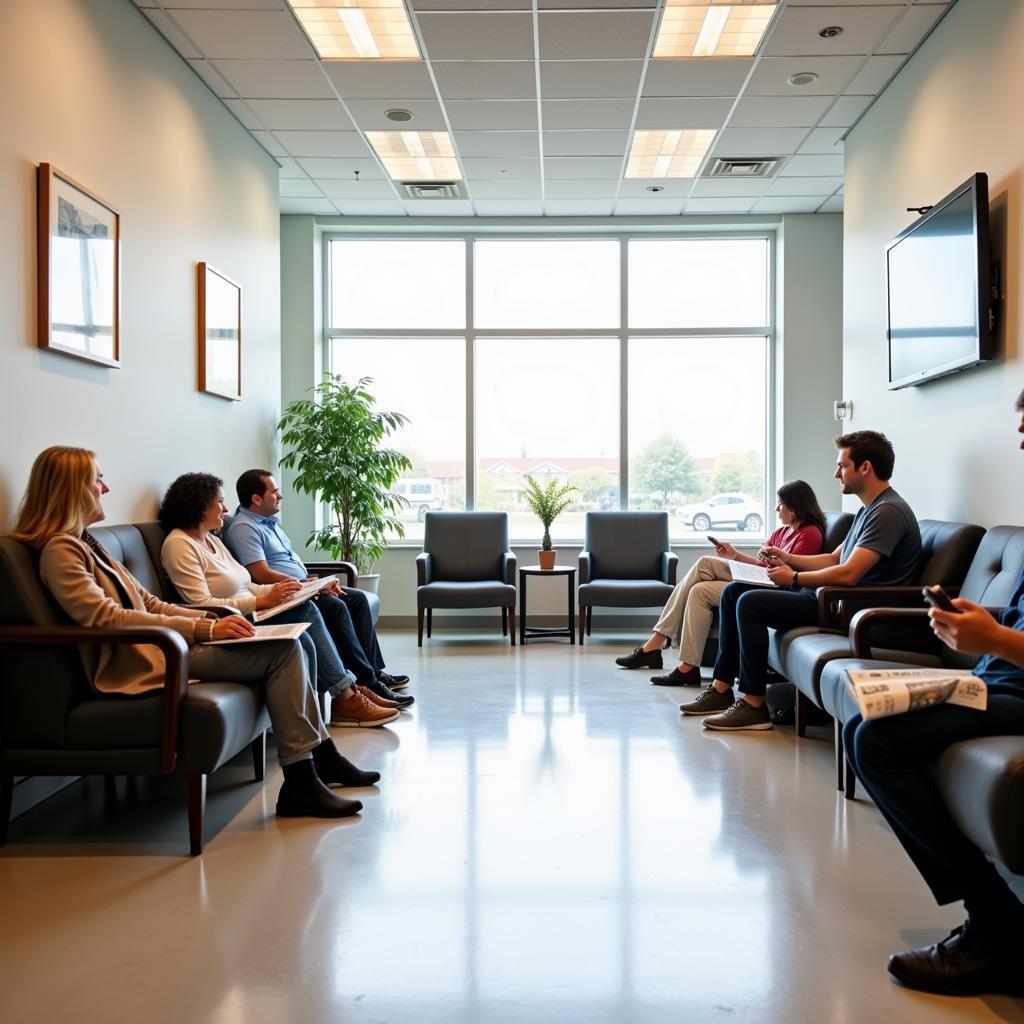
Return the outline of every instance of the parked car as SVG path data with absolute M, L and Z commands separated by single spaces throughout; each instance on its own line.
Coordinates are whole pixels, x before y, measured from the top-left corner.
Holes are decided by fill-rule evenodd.
M 425 479 L 407 478 L 398 480 L 393 488 L 393 492 L 406 499 L 409 504 L 409 508 L 416 514 L 418 521 L 422 522 L 427 511 L 438 511 L 443 510 L 445 502 L 445 488 L 442 482 L 432 479 Z
M 704 502 L 685 506 L 679 510 L 679 516 L 683 523 L 700 532 L 704 532 L 717 527 L 730 527 L 740 531 L 761 532 L 764 526 L 763 505 L 744 494 L 734 493 L 723 493 L 714 496 Z

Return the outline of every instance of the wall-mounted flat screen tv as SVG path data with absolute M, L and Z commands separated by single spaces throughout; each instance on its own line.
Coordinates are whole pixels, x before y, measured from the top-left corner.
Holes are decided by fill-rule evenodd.
M 992 358 L 991 265 L 989 231 L 987 174 L 977 173 L 932 207 L 887 246 L 889 389 L 911 386 L 971 367 Z

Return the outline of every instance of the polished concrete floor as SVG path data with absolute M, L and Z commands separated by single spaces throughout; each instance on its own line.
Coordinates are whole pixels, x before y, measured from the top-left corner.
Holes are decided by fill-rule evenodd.
M 731 736 L 706 732 L 676 711 L 682 691 L 652 688 L 645 672 L 618 671 L 611 662 L 630 642 L 596 635 L 584 649 L 551 639 L 512 649 L 489 636 L 437 632 L 421 651 L 405 631 L 382 636 L 391 665 L 412 674 L 416 709 L 386 730 L 334 730 L 340 745 L 360 764 L 383 772 L 382 785 L 361 792 L 363 815 L 337 824 L 273 818 L 279 771 L 272 767 L 265 785 L 252 784 L 244 756 L 212 779 L 205 854 L 187 857 L 183 797 L 172 781 L 88 780 L 73 785 L 18 819 L 0 856 L 0 1017 L 5 1023 L 123 1021 L 258 1024 L 265 1022 L 532 1022 L 871 1022 L 1024 1021 L 1024 1005 L 1007 999 L 941 1000 L 902 989 L 889 981 L 884 964 L 890 950 L 937 939 L 959 920 L 956 908 L 937 909 L 870 802 L 847 803 L 834 790 L 830 734 L 797 741 L 791 729 Z

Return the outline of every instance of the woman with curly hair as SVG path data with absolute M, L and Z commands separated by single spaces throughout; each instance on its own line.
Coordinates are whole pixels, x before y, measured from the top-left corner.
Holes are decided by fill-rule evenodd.
M 57 445 L 42 452 L 34 462 L 12 537 L 40 551 L 39 571 L 42 581 L 71 620 L 81 626 L 164 626 L 180 634 L 188 644 L 188 671 L 190 678 L 254 683 L 263 687 L 284 776 L 275 812 L 280 816 L 343 817 L 359 812 L 361 801 L 344 799 L 327 788 L 332 785 L 373 785 L 380 773 L 361 771 L 340 754 L 327 734 L 310 683 L 306 659 L 298 640 L 283 640 L 224 646 L 209 645 L 213 641 L 251 636 L 253 627 L 237 614 L 217 619 L 200 610 L 165 603 L 145 589 L 88 531 L 105 517 L 101 501 L 109 489 L 91 451 Z M 130 695 L 146 694 L 164 685 L 164 655 L 152 645 L 83 645 L 82 657 L 90 683 L 97 691 Z
M 191 605 L 228 604 L 245 613 L 277 607 L 301 588 L 300 582 L 291 579 L 272 584 L 254 584 L 248 571 L 235 560 L 219 537 L 212 532 L 220 528 L 227 511 L 221 479 L 207 473 L 188 473 L 178 477 L 167 489 L 158 512 L 160 523 L 167 532 L 160 557 L 165 570 L 184 601 Z M 309 622 L 309 631 L 302 637 L 319 690 L 333 696 L 330 724 L 357 727 L 380 726 L 399 718 L 399 708 L 355 683 L 355 678 L 344 666 L 315 603 L 306 601 L 273 617 L 276 622 Z

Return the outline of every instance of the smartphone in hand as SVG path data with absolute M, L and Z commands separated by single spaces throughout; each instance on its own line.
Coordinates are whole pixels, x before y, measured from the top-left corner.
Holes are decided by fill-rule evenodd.
M 718 539 L 711 535 L 707 535 L 707 538 L 710 543 L 717 548 L 721 543 Z
M 941 585 L 934 585 L 922 588 L 922 596 L 924 600 L 936 608 L 949 612 L 956 613 L 960 613 L 960 609 L 953 605 L 952 601 Z

